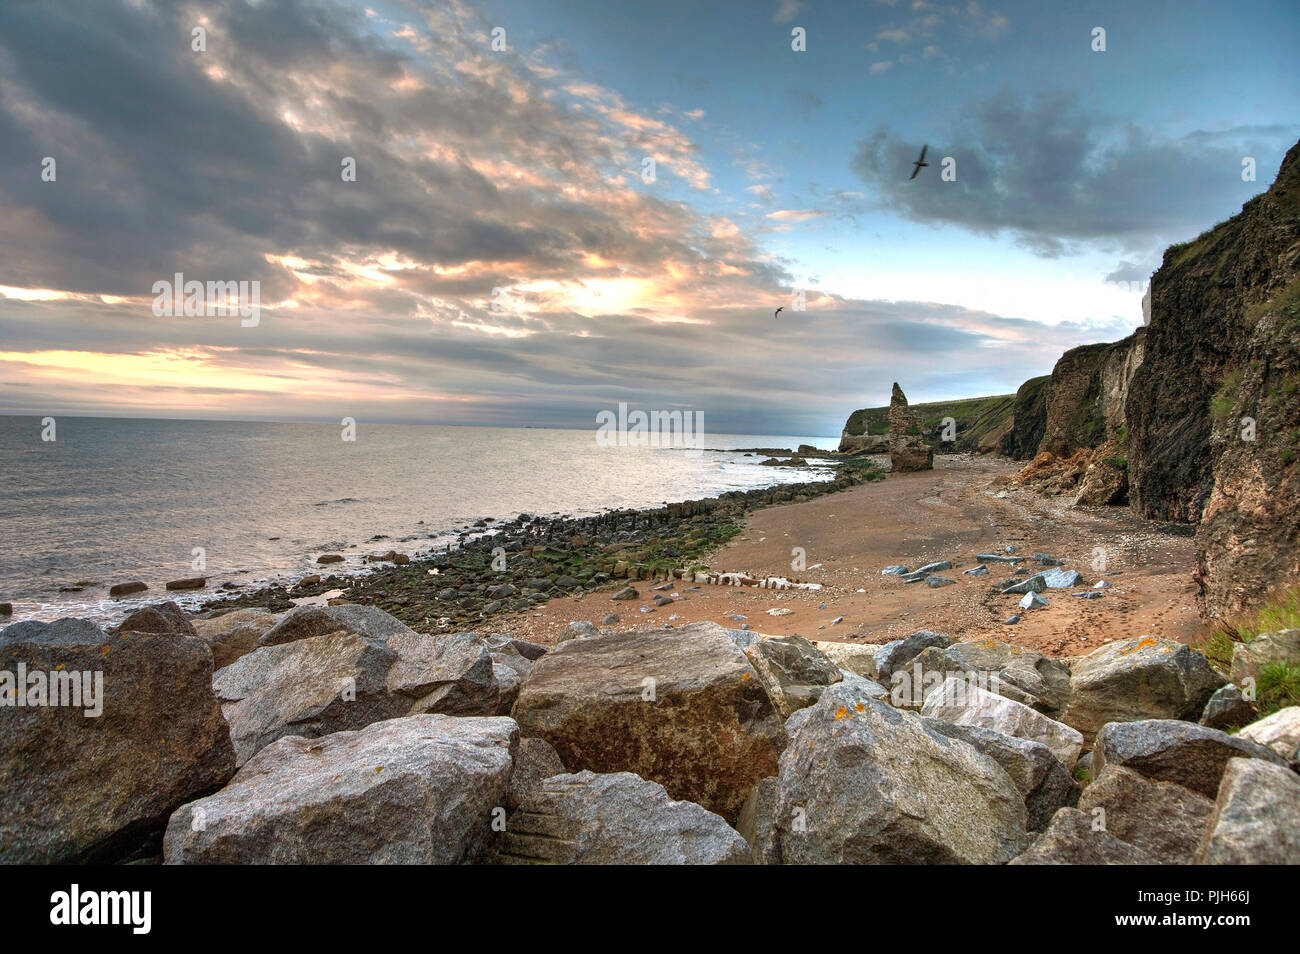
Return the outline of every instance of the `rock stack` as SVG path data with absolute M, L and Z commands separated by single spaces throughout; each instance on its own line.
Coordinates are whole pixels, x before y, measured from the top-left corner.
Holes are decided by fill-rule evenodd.
M 907 472 L 933 469 L 933 450 L 925 440 L 919 423 L 909 409 L 907 399 L 896 381 L 892 389 L 889 411 L 889 450 L 893 472 Z

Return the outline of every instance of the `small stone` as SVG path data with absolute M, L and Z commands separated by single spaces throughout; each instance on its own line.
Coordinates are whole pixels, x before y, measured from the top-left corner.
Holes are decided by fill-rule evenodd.
M 611 613 L 602 618 L 601 625 L 606 626 L 615 624 L 620 621 L 620 616 L 616 613 Z
M 988 569 L 982 564 L 971 569 L 964 571 L 964 575 L 980 576 L 984 575 L 988 575 Z
M 792 614 L 793 611 L 787 608 L 773 608 L 766 611 L 768 615 L 776 617 L 786 616 Z
M 882 575 L 889 575 L 902 576 L 907 574 L 910 572 L 907 566 L 899 565 L 891 565 L 884 568 L 881 572 Z
M 940 588 L 945 586 L 952 585 L 955 581 L 950 579 L 932 575 L 926 578 L 926 583 L 929 588 Z
M 1032 609 L 1036 609 L 1048 606 L 1048 600 L 1041 596 L 1035 592 L 1030 592 L 1025 594 L 1018 604 L 1021 608 L 1027 610 Z

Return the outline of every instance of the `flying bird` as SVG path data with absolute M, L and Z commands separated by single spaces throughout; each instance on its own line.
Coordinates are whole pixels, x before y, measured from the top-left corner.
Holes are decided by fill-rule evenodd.
M 922 167 L 926 167 L 929 165 L 924 161 L 928 148 L 928 144 L 923 146 L 918 160 L 914 162 L 914 170 L 909 179 L 915 179 Z
M 783 309 L 783 306 L 776 308 L 774 315 L 774 321 L 778 317 L 780 313 Z

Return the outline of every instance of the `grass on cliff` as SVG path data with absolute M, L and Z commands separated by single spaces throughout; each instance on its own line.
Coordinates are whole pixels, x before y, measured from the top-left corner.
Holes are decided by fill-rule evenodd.
M 1243 371 L 1239 369 L 1228 372 L 1223 379 L 1220 386 L 1210 400 L 1210 410 L 1212 419 L 1217 422 L 1225 421 L 1232 415 L 1243 378 Z
M 1269 602 L 1237 624 L 1219 628 L 1209 637 L 1201 648 L 1215 669 L 1226 675 L 1230 672 L 1234 646 L 1238 642 L 1249 642 L 1262 634 L 1284 629 L 1300 628 L 1300 586 Z M 1300 705 L 1300 658 L 1268 664 L 1261 669 L 1257 687 L 1256 705 L 1261 719 L 1287 706 Z
M 886 474 L 871 457 L 855 456 L 844 459 L 841 468 L 853 471 L 859 478 L 869 481 L 883 480 Z

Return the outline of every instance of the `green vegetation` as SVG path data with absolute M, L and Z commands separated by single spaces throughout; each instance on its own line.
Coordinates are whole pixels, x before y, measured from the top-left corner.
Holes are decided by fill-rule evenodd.
M 1237 625 L 1219 628 L 1200 647 L 1215 669 L 1226 675 L 1230 672 L 1234 646 L 1238 642 L 1250 642 L 1261 634 L 1284 629 L 1300 628 L 1300 586 L 1267 603 Z M 1257 686 L 1256 704 L 1261 718 L 1288 706 L 1300 704 L 1300 659 L 1291 659 L 1283 662 L 1266 664 L 1261 670 Z
M 1248 309 L 1247 315 L 1252 321 L 1257 320 L 1267 313 L 1276 313 L 1282 315 L 1291 321 L 1300 321 L 1300 275 L 1297 275 L 1285 286 L 1268 300 L 1257 304 Z
M 859 478 L 869 481 L 874 481 L 884 479 L 885 473 L 872 458 L 863 456 L 856 456 L 843 459 L 842 469 L 854 471 Z
M 1268 716 L 1283 708 L 1300 704 L 1300 661 L 1292 661 L 1265 664 L 1261 669 L 1257 687 L 1257 705 L 1261 718 Z
M 1210 410 L 1212 419 L 1216 422 L 1223 422 L 1231 416 L 1236 405 L 1237 397 L 1243 378 L 1243 371 L 1239 369 L 1227 372 L 1219 388 L 1210 400 Z
M 1073 777 L 1076 781 L 1080 782 L 1083 787 L 1087 787 L 1091 781 L 1091 773 L 1085 768 L 1076 764 L 1072 772 Z

